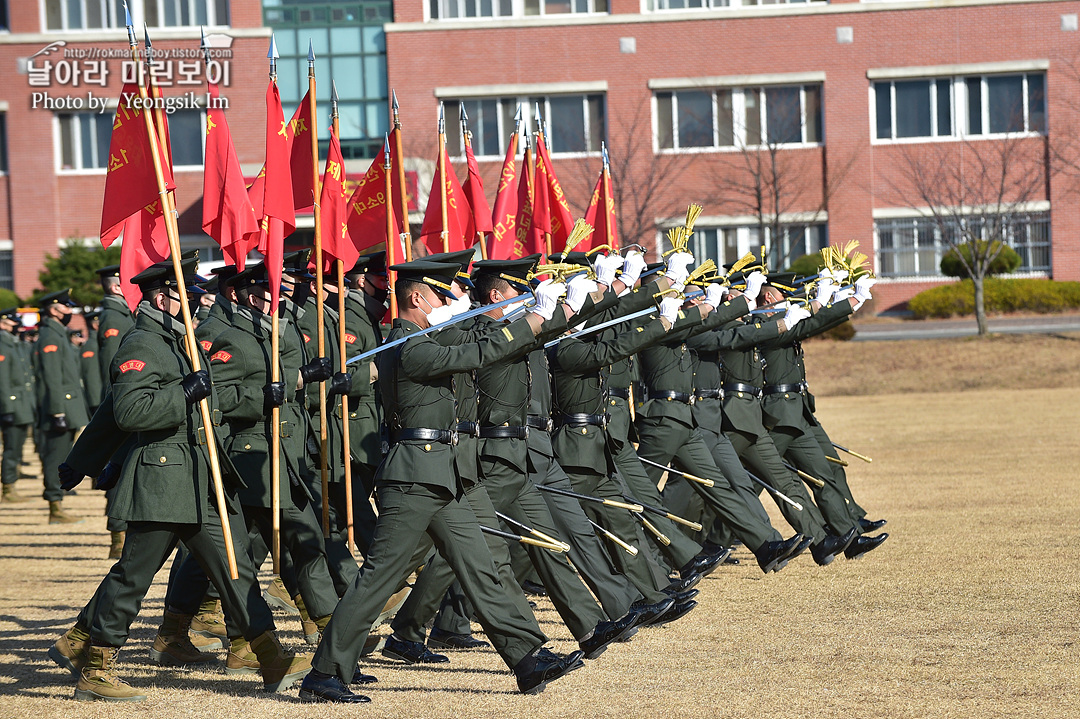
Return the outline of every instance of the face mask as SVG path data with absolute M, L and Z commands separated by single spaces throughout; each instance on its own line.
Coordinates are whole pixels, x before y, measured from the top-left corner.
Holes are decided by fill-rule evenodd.
M 452 310 L 452 316 L 456 317 L 470 310 L 471 306 L 471 302 L 467 296 L 462 296 L 453 301 L 450 306 Z
M 453 318 L 453 313 L 452 306 L 448 305 L 441 305 L 437 307 L 433 307 L 427 302 L 426 298 L 422 298 L 430 309 L 426 316 L 429 326 L 435 326 Z
M 304 305 L 310 294 L 310 286 L 305 282 L 298 282 L 294 288 L 292 298 L 295 303 L 300 306 Z
M 503 318 L 511 314 L 519 309 L 524 306 L 525 302 L 526 301 L 522 300 L 517 302 L 512 303 L 503 307 Z
M 70 323 L 72 314 L 70 313 L 59 316 L 58 320 L 63 326 L 67 326 Z
M 383 288 L 371 287 L 370 296 L 381 303 L 385 303 L 389 295 L 389 291 L 388 288 Z

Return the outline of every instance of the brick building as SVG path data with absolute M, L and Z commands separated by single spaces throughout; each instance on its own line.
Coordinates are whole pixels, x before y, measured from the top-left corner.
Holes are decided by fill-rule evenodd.
M 229 121 L 246 175 L 256 173 L 262 161 L 267 38 L 274 29 L 281 52 L 279 83 L 288 114 L 305 92 L 307 40 L 318 56 L 320 136 L 325 138 L 329 77 L 335 78 L 342 99 L 341 123 L 349 174 L 359 176 L 387 128 L 387 89 L 398 92 L 405 129 L 405 154 L 418 164 L 435 158 L 438 101 L 447 103 L 450 153 L 460 153 L 456 107 L 464 101 L 490 202 L 518 104 L 529 123 L 539 106 L 558 174 L 575 213 L 582 213 L 600 165 L 601 142 L 610 148 L 623 236 L 660 250 L 663 226 L 676 221 L 690 201 L 703 204 L 694 250 L 723 262 L 766 243 L 777 267 L 828 242 L 858 239 L 883 280 L 876 292 L 878 310 L 893 308 L 940 278 L 941 234 L 961 223 L 984 222 L 991 205 L 1007 216 L 1008 240 L 1021 253 L 1027 275 L 1080 280 L 1080 218 L 1071 201 L 1080 113 L 1077 2 L 1018 1 L 749 3 L 745 0 L 417 0 L 312 3 L 294 0 L 132 0 L 135 25 L 147 24 L 162 58 L 167 95 L 205 94 L 202 74 L 189 75 L 202 24 L 223 54 L 220 68 Z M 111 113 L 55 104 L 65 97 L 114 101 L 120 93 L 126 44 L 121 3 L 114 0 L 0 0 L 0 285 L 29 296 L 46 254 L 55 254 L 60 243 L 97 237 Z M 214 257 L 213 242 L 199 231 L 203 112 L 197 100 L 171 116 L 182 243 Z M 961 205 L 964 210 L 934 222 L 930 206 Z

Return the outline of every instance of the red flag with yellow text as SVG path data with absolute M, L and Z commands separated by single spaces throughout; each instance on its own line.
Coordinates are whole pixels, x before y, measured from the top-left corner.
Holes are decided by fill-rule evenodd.
M 546 188 L 542 186 L 538 181 L 536 190 L 538 194 L 546 189 L 548 220 L 550 227 L 552 246 L 557 252 L 563 248 L 573 228 L 574 220 L 561 186 L 555 174 L 548 149 L 542 138 L 538 137 L 537 146 L 537 177 L 540 178 L 540 168 L 544 167 L 544 175 L 546 182 Z
M 515 259 L 536 253 L 545 253 L 545 245 L 542 233 L 533 223 L 535 190 L 533 181 L 527 168 L 531 162 L 530 149 L 526 147 L 523 163 L 523 170 L 518 181 L 517 213 L 515 218 L 514 243 L 510 258 Z
M 358 254 L 363 253 L 385 242 L 386 238 L 386 214 L 389 208 L 394 226 L 400 231 L 401 225 L 397 218 L 396 207 L 393 202 L 387 202 L 386 190 L 385 150 L 381 150 L 359 182 L 347 202 L 347 217 L 348 235 Z M 399 262 L 402 254 L 396 253 L 396 258 Z
M 323 238 L 322 247 L 325 264 L 324 270 L 328 272 L 336 259 L 341 261 L 346 271 L 352 268 L 360 254 L 349 237 L 347 220 L 349 210 L 344 163 L 338 137 L 331 130 L 329 148 L 323 178 L 319 206 Z
M 295 217 L 287 125 L 284 120 L 277 83 L 271 80 L 266 93 L 267 118 L 266 123 L 266 146 L 265 174 L 263 178 L 262 224 L 263 230 L 260 236 L 258 250 L 264 255 L 271 288 L 271 312 L 277 311 L 283 262 L 283 239 L 295 229 Z
M 141 299 L 142 293 L 139 287 L 131 283 L 131 279 L 155 263 L 164 261 L 170 257 L 170 250 L 164 215 L 160 199 L 157 199 L 130 216 L 122 225 L 121 255 L 119 272 L 122 291 L 129 308 L 134 312 Z
M 491 209 L 487 202 L 479 171 L 479 167 L 473 152 L 470 142 L 466 142 L 465 147 L 468 175 L 464 190 L 471 209 L 475 231 L 479 233 L 488 233 L 493 230 Z
M 259 222 L 247 191 L 242 172 L 223 109 L 213 102 L 207 107 L 202 218 L 202 229 L 219 244 L 228 262 L 242 268 L 251 242 L 258 242 Z M 215 100 L 218 96 L 218 85 L 208 84 L 209 95 Z
M 492 217 L 492 231 L 488 238 L 488 248 L 487 255 L 489 259 L 505 260 L 513 256 L 517 209 L 517 180 L 516 155 L 518 136 L 515 132 L 511 138 L 502 168 Z
M 445 179 L 441 177 L 438 164 L 433 178 L 426 211 L 420 234 L 421 239 L 432 254 L 462 250 L 475 244 L 467 238 L 475 238 L 475 231 L 471 211 L 463 190 L 444 148 L 443 157 L 447 175 Z M 446 226 L 448 242 L 444 249 L 442 237 L 443 225 L 440 188 L 444 182 L 447 201 Z
M 612 248 L 617 250 L 619 246 L 614 201 L 610 194 L 610 177 L 602 171 L 592 194 L 588 208 L 585 214 L 585 221 L 594 228 L 593 233 L 576 248 L 585 251 L 604 244 L 609 244 Z
M 293 206 L 296 211 L 305 211 L 312 210 L 314 203 L 314 179 L 317 157 L 313 157 L 312 150 L 311 134 L 314 130 L 308 92 L 300 102 L 288 124 L 287 135 L 288 139 L 292 182 Z

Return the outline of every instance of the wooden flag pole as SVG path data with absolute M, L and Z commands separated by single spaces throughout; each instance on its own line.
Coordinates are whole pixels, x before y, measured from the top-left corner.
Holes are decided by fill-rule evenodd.
M 447 193 L 447 182 L 446 175 L 447 169 L 445 159 L 445 129 L 444 106 L 440 102 L 438 128 L 438 145 L 439 149 L 438 164 L 438 171 L 440 183 L 441 228 L 441 237 L 442 253 L 449 252 L 449 239 Z
M 204 398 L 198 401 L 205 437 L 215 499 L 222 526 L 226 557 L 231 578 L 238 579 L 238 572 L 222 478 L 217 450 L 217 445 L 208 400 Z M 165 211 L 164 215 L 166 228 L 185 330 L 185 345 L 193 373 L 202 370 L 199 348 L 195 338 L 181 260 L 181 253 L 175 213 Z M 168 196 L 159 152 L 162 148 L 150 113 L 147 109 L 147 89 L 139 82 L 139 94 L 144 108 L 143 113 L 145 125 L 151 147 L 151 154 L 159 196 L 165 210 Z M 142 71 L 132 22 L 128 13 L 126 20 L 130 46 L 137 71 Z
M 396 319 L 398 315 L 398 307 L 395 291 L 396 271 L 390 269 L 396 262 L 395 230 L 391 211 L 393 204 L 390 151 L 388 137 L 384 137 L 384 170 L 386 215 L 386 257 L 388 288 L 391 318 Z M 404 188 L 402 192 L 404 197 Z
M 544 142 L 545 138 L 543 127 L 543 123 L 538 102 L 535 105 L 537 128 L 535 133 L 536 137 L 535 143 L 537 148 L 535 161 L 538 165 L 542 160 L 542 156 L 539 150 L 540 144 Z M 550 257 L 552 250 L 552 241 L 550 231 L 544 231 L 545 255 Z M 537 189 L 535 185 L 536 173 L 534 169 L 533 176 L 533 209 L 535 214 Z
M 324 281 L 321 219 L 318 207 L 320 185 L 318 173 L 318 152 L 315 67 L 313 51 L 309 40 L 308 69 L 308 93 L 310 113 L 312 124 L 310 131 L 312 157 L 314 222 L 314 259 L 316 274 L 317 353 L 320 359 L 325 357 L 325 330 Z M 330 538 L 329 499 L 329 446 L 327 410 L 326 382 L 322 380 L 319 384 L 320 432 L 320 467 L 322 498 L 322 522 L 324 537 Z
M 281 408 L 275 405 L 271 410 L 271 500 L 272 534 L 270 548 L 274 574 L 280 574 L 281 568 L 280 523 L 281 509 Z M 271 354 L 270 359 L 271 383 L 281 382 L 280 361 L 280 331 L 278 306 L 271 306 Z M 277 84 L 276 60 L 278 55 L 275 41 L 272 36 L 270 52 L 270 80 Z
M 349 418 L 350 418 L 348 395 L 346 392 L 341 398 L 344 457 L 345 500 L 346 506 L 347 550 L 353 552 L 355 546 L 354 535 L 353 493 L 352 480 Z M 339 361 L 343 371 L 347 363 L 346 350 L 345 304 L 346 298 L 345 275 L 344 262 L 336 260 L 338 295 L 338 310 L 339 318 L 338 327 Z M 335 84 L 332 82 L 331 115 L 333 136 L 339 138 L 338 98 Z M 336 228 L 331 229 L 336 232 Z
M 397 179 L 401 195 L 401 204 L 400 208 L 403 228 L 401 235 L 401 240 L 404 250 L 406 262 L 412 262 L 411 234 L 409 230 L 408 200 L 406 196 L 407 188 L 404 166 L 398 101 L 396 97 L 396 91 L 392 91 L 392 114 L 395 138 L 395 149 L 397 160 Z M 396 302 L 391 283 L 391 307 L 392 317 L 397 318 Z M 388 277 L 393 279 L 397 274 L 388 271 Z M 392 197 L 388 197 L 387 203 L 392 203 Z M 387 251 L 388 265 L 390 256 L 388 247 Z M 386 156 L 389 163 L 389 151 Z
M 616 241 L 613 241 L 613 236 L 610 218 L 611 210 L 607 205 L 608 200 L 611 199 L 610 173 L 609 170 L 609 158 L 606 146 L 602 142 L 602 152 L 603 164 L 602 169 L 603 199 L 605 218 L 605 243 L 610 247 L 612 251 L 617 253 L 619 249 Z

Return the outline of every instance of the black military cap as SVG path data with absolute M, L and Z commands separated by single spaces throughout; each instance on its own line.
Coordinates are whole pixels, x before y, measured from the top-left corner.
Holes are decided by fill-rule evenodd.
M 94 310 L 94 311 L 83 313 L 84 319 L 88 322 L 96 318 L 100 315 L 100 310 Z
M 211 270 L 211 273 L 217 281 L 219 286 L 226 286 L 231 278 L 237 274 L 237 267 L 234 265 L 226 264 Z
M 283 272 L 296 279 L 310 281 L 316 278 L 308 269 L 309 261 L 311 249 L 304 249 L 286 254 L 283 258 Z
M 802 287 L 803 282 L 794 272 L 787 272 L 783 273 L 776 273 L 768 275 L 768 280 L 766 284 L 775 288 L 786 294 L 790 294 L 800 290 Z
M 460 266 L 456 264 L 429 262 L 424 260 L 394 265 L 390 269 L 398 273 L 398 280 L 412 281 L 425 284 L 451 300 L 456 299 L 456 295 L 452 292 L 452 285 Z
M 385 251 L 380 251 L 374 253 L 366 254 L 359 257 L 354 265 L 346 274 L 349 275 L 372 274 L 385 276 L 387 274 L 386 265 L 386 255 Z
M 424 261 L 457 264 L 460 268 L 456 276 L 455 280 L 466 287 L 472 288 L 473 284 L 468 273 L 469 265 L 472 261 L 475 255 L 475 251 L 471 249 L 460 251 L 434 254 L 424 258 Z
M 69 294 L 71 289 L 65 289 L 60 291 L 51 293 L 43 296 L 38 300 L 38 308 L 45 309 L 54 304 L 63 304 L 73 308 L 79 305 L 71 300 Z
M 473 263 L 473 276 L 482 274 L 493 275 L 505 281 L 520 292 L 531 292 L 530 275 L 542 255 L 535 254 L 516 260 L 483 260 Z
M 120 277 L 120 265 L 111 265 L 95 270 L 102 280 L 113 277 Z
M 751 255 L 751 260 L 747 266 L 753 266 L 761 264 L 757 256 L 752 253 L 746 253 Z M 724 269 L 730 271 L 737 262 L 733 263 L 724 264 L 723 267 Z
M 143 291 L 162 287 L 176 287 L 177 283 L 173 264 L 171 260 L 167 260 L 155 264 L 144 270 L 130 280 Z M 195 269 L 198 259 L 192 258 L 183 260 L 181 264 L 186 286 L 191 284 L 195 274 Z
M 247 268 L 242 272 L 234 276 L 228 283 L 238 290 L 248 287 L 256 286 L 269 287 L 270 283 L 269 277 L 264 263 L 260 262 Z
M 207 293 L 218 293 L 220 278 L 216 275 L 202 282 L 199 286 Z
M 0 312 L 0 319 L 9 319 L 14 321 L 18 321 L 18 307 L 11 307 Z

